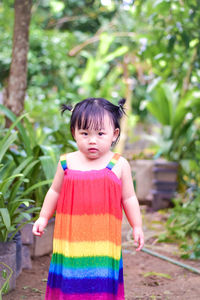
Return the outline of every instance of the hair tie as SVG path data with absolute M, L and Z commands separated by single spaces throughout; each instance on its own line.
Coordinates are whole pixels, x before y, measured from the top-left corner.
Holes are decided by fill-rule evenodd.
M 73 106 L 71 105 L 62 104 L 60 107 L 62 116 L 63 114 L 66 110 L 68 110 L 72 112 L 73 110 Z
M 121 117 L 124 113 L 126 115 L 124 107 L 124 105 L 126 101 L 126 100 L 127 99 L 123 98 L 119 100 L 118 103 L 118 107 L 120 111 L 121 115 Z
M 121 104 L 120 104 L 117 106 L 121 109 L 123 109 L 123 105 Z

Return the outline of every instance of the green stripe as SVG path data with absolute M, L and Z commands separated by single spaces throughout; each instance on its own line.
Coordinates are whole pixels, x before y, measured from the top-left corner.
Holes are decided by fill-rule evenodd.
M 85 268 L 92 267 L 90 268 L 101 267 L 107 267 L 118 270 L 119 268 L 119 264 L 120 260 L 116 260 L 110 257 L 106 256 L 87 257 L 75 258 L 70 258 L 66 257 L 61 254 L 54 253 L 52 257 L 51 263 L 57 264 L 61 264 L 63 266 L 67 268 L 74 268 L 74 269 L 78 268 L 82 268 L 87 267 Z

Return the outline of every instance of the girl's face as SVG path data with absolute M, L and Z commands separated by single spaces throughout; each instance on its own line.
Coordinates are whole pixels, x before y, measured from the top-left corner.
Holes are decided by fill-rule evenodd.
M 99 128 L 99 130 L 95 130 L 94 128 L 82 129 L 75 128 L 74 137 L 75 140 L 77 144 L 78 148 L 87 158 L 92 159 L 96 159 L 110 151 L 111 144 L 116 140 L 119 134 L 119 128 L 115 129 L 108 115 L 106 114 L 105 113 L 104 118 L 102 125 L 102 128 Z

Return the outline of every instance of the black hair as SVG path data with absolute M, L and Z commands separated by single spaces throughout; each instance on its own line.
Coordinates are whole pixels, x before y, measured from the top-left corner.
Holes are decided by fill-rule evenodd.
M 72 111 L 70 123 L 70 128 L 72 137 L 76 127 L 79 129 L 85 129 L 92 128 L 96 130 L 102 128 L 103 118 L 104 120 L 104 114 L 107 113 L 111 120 L 115 129 L 119 127 L 119 135 L 114 144 L 116 144 L 119 139 L 120 133 L 120 119 L 125 113 L 124 105 L 126 101 L 124 98 L 118 101 L 118 105 L 115 105 L 103 98 L 87 98 L 76 104 L 74 108 L 72 106 L 63 104 L 61 108 L 62 115 L 66 109 Z

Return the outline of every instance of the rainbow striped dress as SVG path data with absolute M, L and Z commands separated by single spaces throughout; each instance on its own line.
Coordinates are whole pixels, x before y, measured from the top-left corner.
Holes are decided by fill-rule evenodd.
M 57 206 L 54 234 L 52 259 L 50 265 L 46 293 L 45 300 L 124 300 L 123 267 L 121 245 L 122 205 L 121 200 L 122 195 L 121 186 L 121 181 L 112 170 L 113 167 L 119 159 L 120 155 L 116 153 L 105 169 L 84 171 L 68 169 L 67 166 L 66 155 L 61 156 L 61 163 L 64 170 L 64 178 Z

